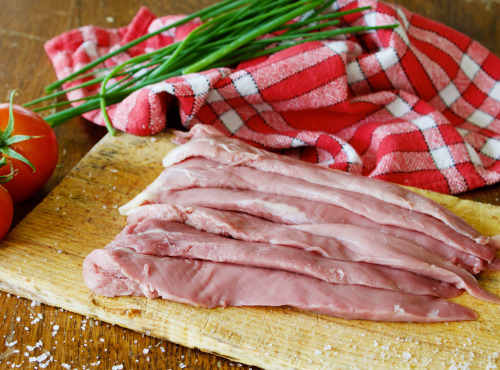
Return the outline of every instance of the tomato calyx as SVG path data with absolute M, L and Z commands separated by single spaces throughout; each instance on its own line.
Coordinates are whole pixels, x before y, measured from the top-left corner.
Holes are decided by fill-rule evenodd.
M 36 138 L 35 136 L 23 135 L 19 135 L 11 136 L 14 128 L 13 100 L 14 95 L 16 90 L 11 93 L 10 99 L 9 110 L 9 118 L 7 126 L 3 132 L 0 129 L 0 167 L 1 167 L 7 164 L 6 156 L 10 158 L 16 159 L 25 163 L 31 167 L 34 173 L 36 170 L 33 164 L 29 160 L 19 153 L 9 147 L 13 144 L 31 139 Z M 10 180 L 15 173 L 13 170 L 10 175 L 1 176 L 0 180 L 11 175 Z M 0 181 L 1 183 L 6 181 Z
M 5 157 L 1 157 L 0 160 L 0 167 L 1 167 L 7 164 L 7 163 L 10 164 L 11 172 L 8 174 L 0 176 L 0 184 L 3 183 L 10 181 L 16 174 L 18 170 L 13 168 L 12 162 L 11 161 L 7 161 Z M 5 190 L 3 187 L 1 188 Z

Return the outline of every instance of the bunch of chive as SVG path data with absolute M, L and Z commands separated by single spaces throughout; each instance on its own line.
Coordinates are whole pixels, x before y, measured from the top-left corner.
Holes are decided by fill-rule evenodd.
M 300 43 L 331 38 L 343 34 L 396 27 L 396 25 L 369 27 L 365 26 L 338 28 L 331 28 L 339 24 L 339 18 L 345 15 L 369 9 L 369 7 L 357 8 L 341 12 L 332 12 L 323 14 L 336 0 L 226 0 L 192 14 L 179 21 L 136 39 L 110 53 L 99 58 L 66 77 L 47 86 L 46 90 L 49 95 L 25 104 L 31 106 L 83 87 L 100 84 L 100 93 L 83 99 L 77 105 L 71 106 L 44 118 L 53 127 L 81 114 L 101 108 L 108 132 L 115 133 L 106 111 L 108 105 L 118 103 L 135 91 L 144 87 L 179 75 L 197 72 L 213 68 L 227 66 L 263 55 L 268 55 Z M 137 56 L 113 68 L 98 68 L 104 61 L 138 44 L 171 28 L 187 23 L 198 17 L 203 23 L 191 32 L 185 39 L 149 53 Z M 78 101 L 66 101 L 36 109 L 36 111 L 67 105 Z M 76 86 L 55 92 L 66 83 L 80 81 Z

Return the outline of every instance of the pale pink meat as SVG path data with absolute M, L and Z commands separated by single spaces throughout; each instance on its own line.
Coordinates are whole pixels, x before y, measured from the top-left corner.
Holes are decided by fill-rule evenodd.
M 280 155 L 255 147 L 240 140 L 226 137 L 213 127 L 205 125 L 195 125 L 188 133 L 176 132 L 179 136 L 192 139 L 167 154 L 163 161 L 163 165 L 167 167 L 191 157 L 204 157 L 216 162 L 232 166 L 243 165 L 253 167 L 261 171 L 277 173 L 289 177 L 306 180 L 315 184 L 354 192 L 370 196 L 412 211 L 427 214 L 441 220 L 456 231 L 482 244 L 488 243 L 488 238 L 479 233 L 467 223 L 444 207 L 433 201 L 400 186 L 374 179 L 339 171 L 334 171 L 322 166 Z
M 384 258 L 384 262 L 393 257 L 394 268 L 400 265 L 413 266 L 414 272 L 453 284 L 460 289 L 464 289 L 473 296 L 479 299 L 493 303 L 500 304 L 500 298 L 489 292 L 481 288 L 473 275 L 450 262 L 441 259 L 426 250 L 422 248 L 419 250 L 411 247 L 409 242 L 405 247 L 405 241 L 394 241 L 392 236 L 387 234 L 373 232 L 354 225 L 324 224 L 311 224 L 307 225 L 296 225 L 292 227 L 320 236 L 329 237 L 335 237 L 337 240 L 342 239 L 345 245 L 350 248 L 359 247 L 358 253 L 365 254 L 366 261 L 373 263 L 377 263 L 380 258 Z M 385 250 L 387 245 L 394 247 L 399 252 L 405 254 L 404 257 L 393 255 L 391 250 L 387 250 L 388 255 L 375 254 L 374 251 Z M 422 266 L 416 262 L 421 260 L 426 261 L 429 266 Z M 378 244 L 383 248 L 377 248 Z
M 476 298 L 500 304 L 500 299 L 482 288 L 473 276 L 460 265 L 474 272 L 482 271 L 488 263 L 491 268 L 499 265 L 495 250 L 496 240 L 481 235 L 464 221 L 437 203 L 401 187 L 368 178 L 335 171 L 261 150 L 240 141 L 226 138 L 213 129 L 197 125 L 188 133 L 178 135 L 177 141 L 190 140 L 163 159 L 167 167 L 153 183 L 121 209 L 120 213 L 128 215 L 128 224 L 106 248 L 91 252 L 83 262 L 84 281 L 93 292 L 108 296 L 135 295 L 169 300 L 209 308 L 233 306 L 286 306 L 343 318 L 381 321 L 434 322 L 477 319 L 477 315 L 471 310 L 441 298 L 459 295 L 463 288 Z
M 330 242 L 330 256 L 326 257 L 314 252 L 307 251 L 310 244 L 304 246 L 297 243 L 295 247 L 233 239 L 201 231 L 181 223 L 149 218 L 137 224 L 130 224 L 106 248 L 115 248 L 128 247 L 142 254 L 208 260 L 215 262 L 223 262 L 241 265 L 279 269 L 311 276 L 331 283 L 363 285 L 421 295 L 431 295 L 444 298 L 460 295 L 460 291 L 451 285 L 407 271 L 359 262 L 360 258 L 341 245 L 336 245 L 335 240 Z M 306 243 L 315 239 L 326 239 L 291 229 L 290 232 Z M 320 249 L 313 245 L 311 249 Z
M 134 291 L 124 291 L 125 295 L 144 295 L 150 297 L 158 297 L 182 303 L 211 308 L 233 306 L 288 306 L 317 313 L 349 319 L 363 319 L 376 321 L 431 322 L 473 320 L 478 317 L 474 311 L 443 299 L 409 294 L 355 285 L 341 285 L 327 283 L 317 279 L 285 271 L 252 267 L 245 267 L 222 263 L 145 255 L 137 253 L 128 248 L 108 249 L 93 250 L 87 257 L 83 264 L 85 282 L 90 289 L 101 295 L 116 296 L 117 292 L 111 292 L 101 283 L 106 280 L 112 280 L 115 275 L 124 276 L 131 281 L 127 286 L 135 287 Z
M 434 238 L 442 241 L 451 247 L 489 261 L 495 257 L 495 248 L 477 243 L 459 234 L 445 224 L 430 216 L 408 210 L 366 195 L 327 187 L 310 183 L 306 181 L 280 175 L 270 172 L 264 172 L 245 166 L 231 166 L 219 164 L 203 158 L 191 158 L 172 167 L 166 168 L 158 178 L 140 194 L 126 206 L 122 207 L 121 212 L 126 212 L 134 207 L 147 203 L 165 203 L 162 197 L 169 194 L 173 191 L 197 187 L 214 187 L 256 191 L 273 194 L 291 196 L 337 205 L 380 224 L 396 226 L 424 233 Z
M 335 223 L 351 224 L 387 233 L 421 246 L 458 265 L 475 274 L 485 270 L 485 261 L 477 257 L 447 246 L 446 244 L 420 232 L 389 225 L 380 225 L 362 216 L 355 214 L 348 210 L 334 205 L 301 199 L 296 197 L 282 196 L 253 191 L 246 191 L 218 188 L 192 188 L 168 193 L 162 196 L 162 201 L 171 204 L 208 207 L 220 210 L 239 211 L 270 220 L 274 222 L 288 224 Z M 137 207 L 129 211 L 129 222 L 136 222 L 141 219 L 149 216 L 148 212 L 161 212 L 161 208 L 147 208 Z
M 281 225 L 239 213 L 228 214 L 207 209 L 199 210 L 193 207 L 188 211 L 183 207 L 165 207 L 164 217 L 174 220 L 186 220 L 191 224 L 205 231 L 226 234 L 239 239 L 261 241 L 269 240 L 277 244 L 290 246 L 320 253 L 324 256 L 342 260 L 363 262 L 386 266 L 408 271 L 434 279 L 453 284 L 460 289 L 465 289 L 475 297 L 500 304 L 500 299 L 482 289 L 470 273 L 409 242 L 387 234 L 353 225 L 331 224 L 320 224 L 298 225 L 293 227 Z M 206 233 L 191 233 L 188 238 L 186 229 L 185 235 L 181 235 L 176 238 L 167 238 L 167 245 L 172 246 L 176 243 L 183 243 L 183 249 L 192 249 L 195 243 L 207 243 L 214 246 L 210 251 L 215 251 L 226 241 L 232 239 L 219 239 Z M 146 229 L 150 234 L 151 223 L 158 225 L 158 229 L 166 230 L 159 222 L 146 219 L 137 226 L 130 225 L 126 231 L 143 232 L 141 225 L 148 225 Z M 255 263 L 270 263 L 264 258 L 259 256 Z M 234 243 L 224 253 L 231 253 L 231 249 L 240 246 Z M 233 252 L 239 256 L 244 255 L 248 257 L 245 252 Z M 142 206 L 147 209 L 160 208 L 152 206 Z M 280 258 L 279 253 L 267 257 Z M 138 242 L 145 239 L 140 238 Z

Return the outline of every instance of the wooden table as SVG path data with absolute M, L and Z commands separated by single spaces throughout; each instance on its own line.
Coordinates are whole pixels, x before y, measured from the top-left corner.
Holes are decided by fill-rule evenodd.
M 218 368 L 227 369 L 248 367 L 217 356 L 163 341 L 75 314 L 0 292 L 0 305 L 4 314 L 0 317 L 0 367 L 39 367 L 50 359 L 49 363 L 54 367 L 89 368 L 142 368 Z M 87 1 L 67 0 L 0 0 L 0 101 L 7 101 L 12 89 L 20 89 L 16 101 L 22 103 L 42 95 L 44 86 L 54 80 L 55 76 L 51 65 L 43 50 L 43 45 L 45 41 L 67 30 L 89 24 L 105 27 L 126 26 L 141 6 L 146 6 L 158 15 L 189 13 L 215 2 L 211 0 L 157 1 L 151 0 Z M 500 13 L 500 3 L 496 0 L 444 0 L 439 2 L 410 0 L 391 1 L 416 12 L 444 23 L 467 34 L 482 43 L 495 53 L 500 56 L 500 23 L 497 18 Z M 80 118 L 75 118 L 56 128 L 60 151 L 59 165 L 51 179 L 42 190 L 31 199 L 16 206 L 14 224 L 19 223 L 66 175 L 72 168 L 106 133 L 106 129 L 91 124 Z M 499 205 L 500 184 L 461 195 L 461 197 Z M 5 343 L 16 343 L 6 347 Z

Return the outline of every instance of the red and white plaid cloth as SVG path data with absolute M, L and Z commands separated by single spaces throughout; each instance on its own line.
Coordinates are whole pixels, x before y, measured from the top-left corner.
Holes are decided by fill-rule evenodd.
M 162 131 L 166 125 L 166 110 L 174 100 L 178 101 L 181 120 L 186 129 L 197 123 L 213 125 L 226 134 L 243 139 L 256 145 L 338 169 L 398 183 L 445 193 L 459 193 L 500 181 L 500 59 L 482 46 L 461 33 L 397 6 L 371 0 L 339 0 L 333 8 L 343 10 L 370 5 L 373 9 L 344 17 L 345 25 L 382 25 L 400 23 L 396 29 L 358 34 L 349 38 L 302 44 L 272 55 L 243 63 L 234 69 L 222 68 L 173 78 L 140 90 L 109 110 L 114 127 L 138 135 L 149 135 Z M 54 65 L 58 78 L 62 78 L 94 59 L 137 37 L 177 20 L 179 16 L 156 17 L 143 7 L 129 26 L 117 29 L 106 29 L 88 26 L 65 33 L 47 42 L 46 51 Z M 196 26 L 194 22 L 157 36 L 108 61 L 106 65 L 113 65 L 183 38 Z M 76 90 L 68 94 L 70 100 L 98 92 L 96 88 Z M 101 112 L 95 111 L 85 114 L 86 118 L 98 124 L 103 124 Z

